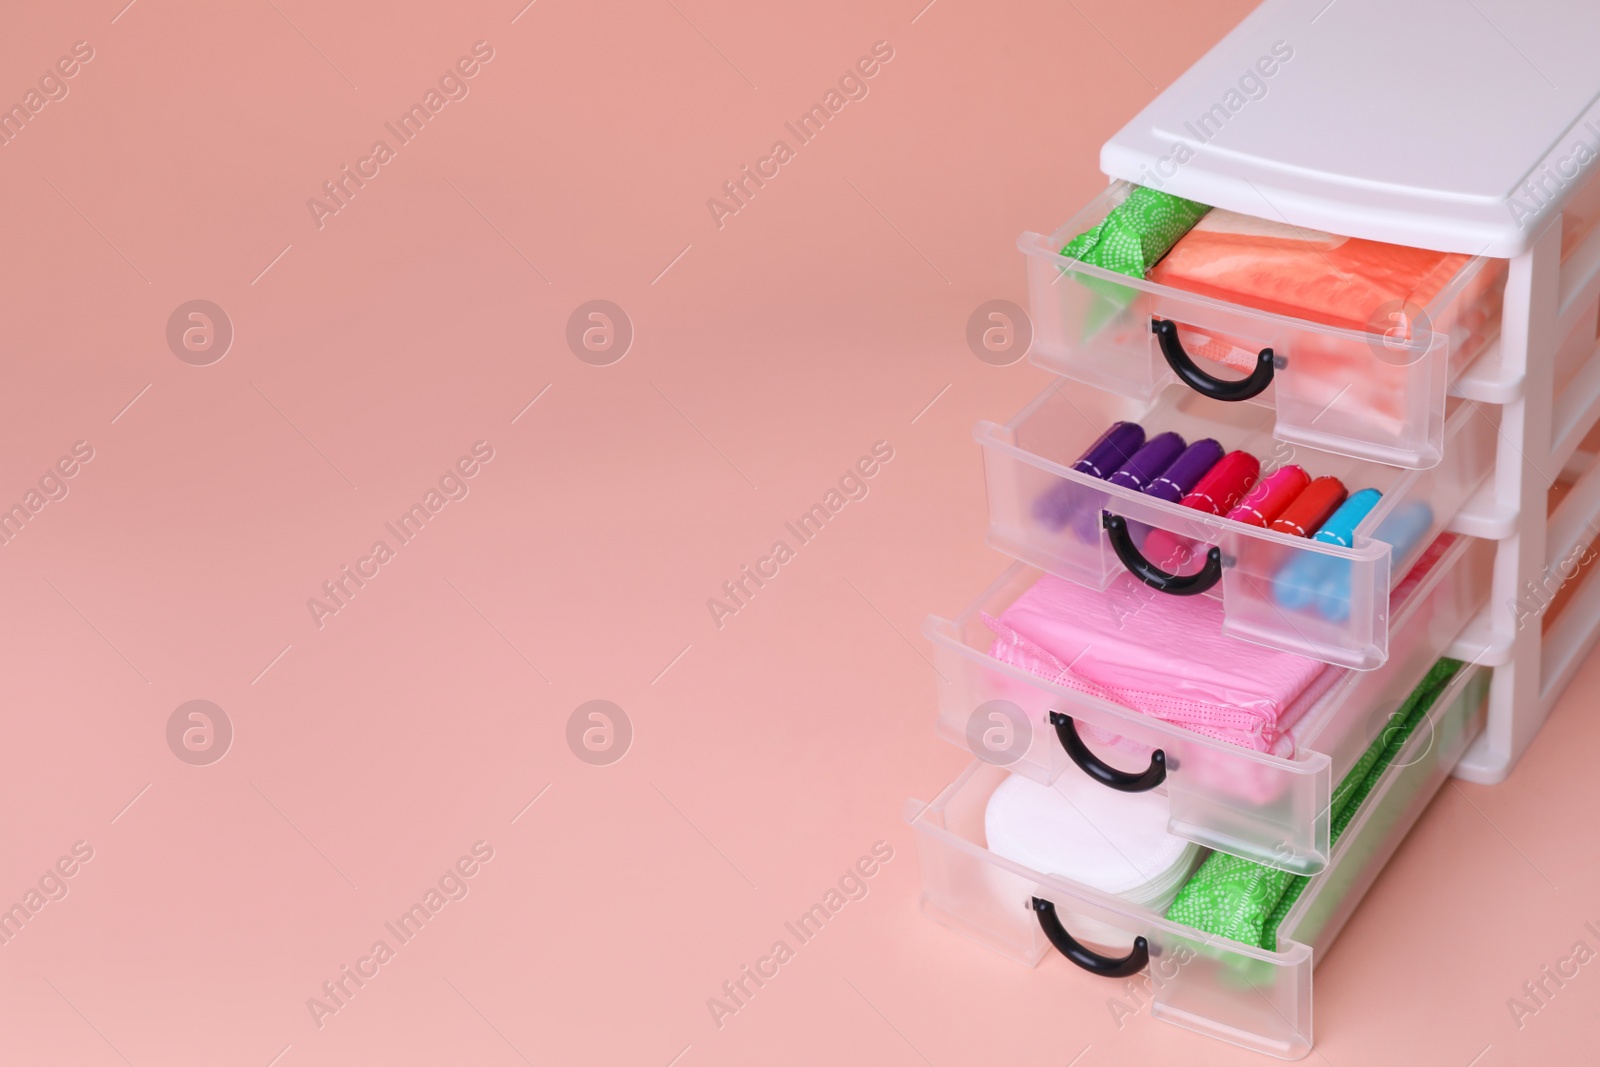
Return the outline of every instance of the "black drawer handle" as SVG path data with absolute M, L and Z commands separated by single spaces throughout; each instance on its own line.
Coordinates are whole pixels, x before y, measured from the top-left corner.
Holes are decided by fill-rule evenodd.
M 1102 513 L 1102 522 L 1116 554 L 1127 570 L 1153 589 L 1175 596 L 1190 596 L 1206 593 L 1221 579 L 1223 569 L 1220 549 L 1214 545 L 1209 548 L 1204 566 L 1193 575 L 1178 575 L 1163 570 L 1148 561 L 1134 543 L 1124 518 L 1107 511 Z
M 1073 719 L 1068 715 L 1052 710 L 1048 716 L 1062 746 L 1074 763 L 1087 775 L 1109 788 L 1130 793 L 1147 791 L 1156 787 L 1163 782 L 1167 772 L 1167 760 L 1163 749 L 1156 749 L 1151 755 L 1149 767 L 1144 772 L 1132 773 L 1118 770 L 1100 761 L 1086 746 L 1077 732 Z
M 1133 948 L 1127 956 L 1120 958 L 1102 956 L 1077 942 L 1062 925 L 1052 902 L 1034 896 L 1031 905 L 1037 916 L 1040 927 L 1052 944 L 1070 961 L 1093 974 L 1111 978 L 1123 978 L 1137 973 L 1146 967 L 1149 957 L 1148 942 L 1144 936 L 1134 938 Z
M 1275 371 L 1274 351 L 1269 347 L 1260 351 L 1255 369 L 1246 379 L 1234 380 L 1216 378 L 1199 369 L 1185 351 L 1178 337 L 1176 324 L 1169 320 L 1152 318 L 1152 328 L 1167 363 L 1183 382 L 1198 393 L 1220 401 L 1234 402 L 1248 400 L 1263 392 L 1272 382 Z

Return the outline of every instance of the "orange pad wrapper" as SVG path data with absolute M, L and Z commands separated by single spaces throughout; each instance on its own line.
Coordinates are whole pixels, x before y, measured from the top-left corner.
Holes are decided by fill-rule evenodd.
M 1199 221 L 1147 275 L 1151 281 L 1261 310 L 1341 328 L 1366 330 L 1390 328 L 1392 322 L 1374 323 L 1381 309 L 1395 300 L 1423 309 L 1466 264 L 1470 257 L 1327 234 L 1215 209 Z

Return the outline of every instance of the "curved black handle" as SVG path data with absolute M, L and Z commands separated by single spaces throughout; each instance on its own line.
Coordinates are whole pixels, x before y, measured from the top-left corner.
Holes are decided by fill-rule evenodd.
M 1124 518 L 1105 510 L 1102 514 L 1102 524 L 1107 531 L 1114 551 L 1127 570 L 1153 589 L 1176 596 L 1190 596 L 1204 593 L 1213 587 L 1222 577 L 1222 556 L 1219 548 L 1213 545 L 1209 548 L 1204 566 L 1192 575 L 1178 575 L 1163 570 L 1148 561 L 1134 543 Z
M 1093 974 L 1111 978 L 1119 978 L 1133 975 L 1144 969 L 1149 959 L 1148 941 L 1142 936 L 1137 936 L 1129 955 L 1119 958 L 1102 956 L 1080 944 L 1068 933 L 1059 920 L 1052 902 L 1034 896 L 1031 905 L 1037 916 L 1040 927 L 1052 944 L 1073 963 Z
M 1260 350 L 1255 369 L 1245 379 L 1229 380 L 1214 377 L 1199 369 L 1184 350 L 1178 337 L 1176 324 L 1169 320 L 1152 318 L 1152 328 L 1167 363 L 1178 377 L 1193 390 L 1213 399 L 1230 402 L 1244 401 L 1257 396 L 1271 384 L 1275 373 L 1275 357 L 1271 347 Z
M 1120 771 L 1104 763 L 1089 750 L 1077 732 L 1073 719 L 1068 715 L 1052 710 L 1048 716 L 1050 724 L 1054 727 L 1061 745 L 1076 765 L 1089 776 L 1107 787 L 1124 792 L 1143 792 L 1154 788 L 1163 782 L 1167 772 L 1167 762 L 1164 750 L 1158 748 L 1152 753 L 1149 766 L 1145 771 L 1136 773 Z

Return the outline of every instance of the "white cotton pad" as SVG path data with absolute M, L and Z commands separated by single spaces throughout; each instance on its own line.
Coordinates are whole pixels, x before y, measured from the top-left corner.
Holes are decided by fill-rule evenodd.
M 1107 788 L 1071 768 L 1050 786 L 1013 774 L 990 796 L 984 822 L 990 851 L 1038 872 L 1058 875 L 1147 906 L 1163 903 L 1161 898 L 1175 894 L 1200 851 L 1196 845 L 1167 832 L 1168 798 L 1151 793 L 1125 793 Z

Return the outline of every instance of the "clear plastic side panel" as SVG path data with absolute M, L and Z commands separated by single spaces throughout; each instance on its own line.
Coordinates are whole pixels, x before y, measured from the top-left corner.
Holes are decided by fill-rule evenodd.
M 942 739 L 965 750 L 978 759 L 1048 785 L 1072 765 L 1048 722 L 1048 712 L 1065 700 L 1041 678 L 1009 670 L 976 649 L 967 647 L 950 621 L 934 617 L 927 620 L 923 630 L 932 642 L 934 667 L 939 678 L 938 691 L 939 715 L 936 732 Z M 974 640 L 987 646 L 986 637 L 974 634 Z
M 1299 538 L 1249 536 L 1232 532 L 1217 542 L 1223 549 L 1222 587 L 1225 610 L 1224 632 L 1241 639 L 1360 670 L 1371 670 L 1382 665 L 1388 656 L 1388 598 L 1391 585 L 1390 557 L 1365 550 L 1344 550 Z
M 1400 605 L 1395 614 L 1388 661 L 1381 670 L 1348 674 L 1343 691 L 1337 693 L 1339 711 L 1308 718 L 1302 729 L 1302 743 L 1330 757 L 1332 782 L 1340 781 L 1369 743 L 1388 724 L 1418 680 L 1438 660 L 1487 601 L 1491 589 L 1496 543 L 1461 537 L 1420 584 L 1409 601 Z
M 1445 421 L 1445 457 L 1429 472 L 1407 472 L 1391 484 L 1381 482 L 1385 468 L 1320 452 L 1293 450 L 1289 458 L 1304 465 L 1309 473 L 1338 476 L 1350 490 L 1367 485 L 1382 489 L 1385 497 L 1356 531 L 1355 550 L 1317 549 L 1314 558 L 1292 540 L 1256 538 L 1244 544 L 1251 557 L 1224 573 L 1227 633 L 1244 639 L 1363 670 L 1373 669 L 1387 660 L 1393 635 L 1388 610 L 1388 590 L 1399 581 L 1477 489 L 1494 464 L 1498 410 L 1461 402 Z M 1373 554 L 1385 546 L 1392 548 L 1387 557 Z M 1282 555 L 1284 544 L 1296 547 Z
M 1450 522 L 1483 481 L 1495 464 L 1500 408 L 1461 401 L 1449 413 L 1444 430 L 1445 454 L 1437 466 L 1426 472 L 1408 472 L 1392 494 L 1396 506 L 1386 510 L 1376 509 L 1356 530 L 1356 545 L 1370 539 L 1393 545 L 1394 581 L 1398 581 L 1434 536 Z
M 1505 287 L 1509 272 L 1509 261 L 1502 259 L 1481 260 L 1477 272 L 1466 271 L 1459 287 L 1446 287 L 1430 313 L 1432 331 L 1449 338 L 1449 380 L 1451 384 L 1500 335 Z
M 1331 867 L 1311 883 L 1303 897 L 1287 915 L 1280 929 L 1280 948 L 1286 939 L 1312 947 L 1318 959 L 1330 946 L 1365 893 L 1480 730 L 1484 719 L 1487 689 L 1491 674 L 1487 668 L 1464 668 L 1406 744 L 1338 842 Z
M 1099 483 L 1087 478 L 1068 478 L 997 447 L 984 448 L 985 475 L 990 517 L 988 543 L 994 548 L 1090 588 L 1101 589 L 1123 568 L 1106 547 L 1100 533 L 1100 516 L 1109 499 Z
M 1305 330 L 1296 339 L 1295 354 L 1277 378 L 1277 437 L 1285 441 L 1356 455 L 1411 468 L 1431 468 L 1441 460 L 1445 401 L 1448 384 L 1449 339 L 1443 334 L 1431 334 L 1431 344 L 1423 350 L 1401 344 L 1390 345 L 1371 335 L 1336 330 L 1323 333 Z
M 1166 920 L 1152 912 L 1071 882 L 1040 875 L 1032 893 L 1052 904 L 1062 927 L 1075 941 L 1102 956 L 1118 959 L 1135 950 L 1135 938 L 1145 938 L 1149 961 L 1134 986 L 1148 989 L 1154 1017 L 1251 1050 L 1287 1059 L 1302 1057 L 1312 1047 L 1312 955 L 1299 944 L 1284 952 L 1269 952 L 1208 936 Z M 1126 992 L 1126 978 L 1101 978 L 1109 997 Z
M 910 800 L 904 816 L 916 832 L 922 879 L 921 907 L 930 918 L 994 951 L 1029 966 L 1035 966 L 1050 946 L 1028 904 L 1032 895 L 1032 880 L 1000 863 L 985 849 L 984 810 L 989 796 L 1006 776 L 1005 770 L 979 763 L 970 767 L 930 805 Z
M 1170 831 L 1205 846 L 1301 874 L 1312 874 L 1325 868 L 1329 853 L 1328 801 L 1332 784 L 1325 757 L 1307 752 L 1302 760 L 1274 762 L 1241 760 L 1214 750 L 1205 750 L 1187 775 L 1169 777 Z
M 1152 959 L 1151 976 L 1155 991 L 1152 1013 L 1156 1018 L 1250 1050 L 1283 1059 L 1300 1059 L 1312 1048 L 1312 956 L 1298 944 L 1283 953 L 1268 953 L 1231 942 L 1205 938 L 1193 930 L 1186 935 L 1167 935 L 1161 959 Z M 1162 967 L 1172 975 L 1157 983 Z

